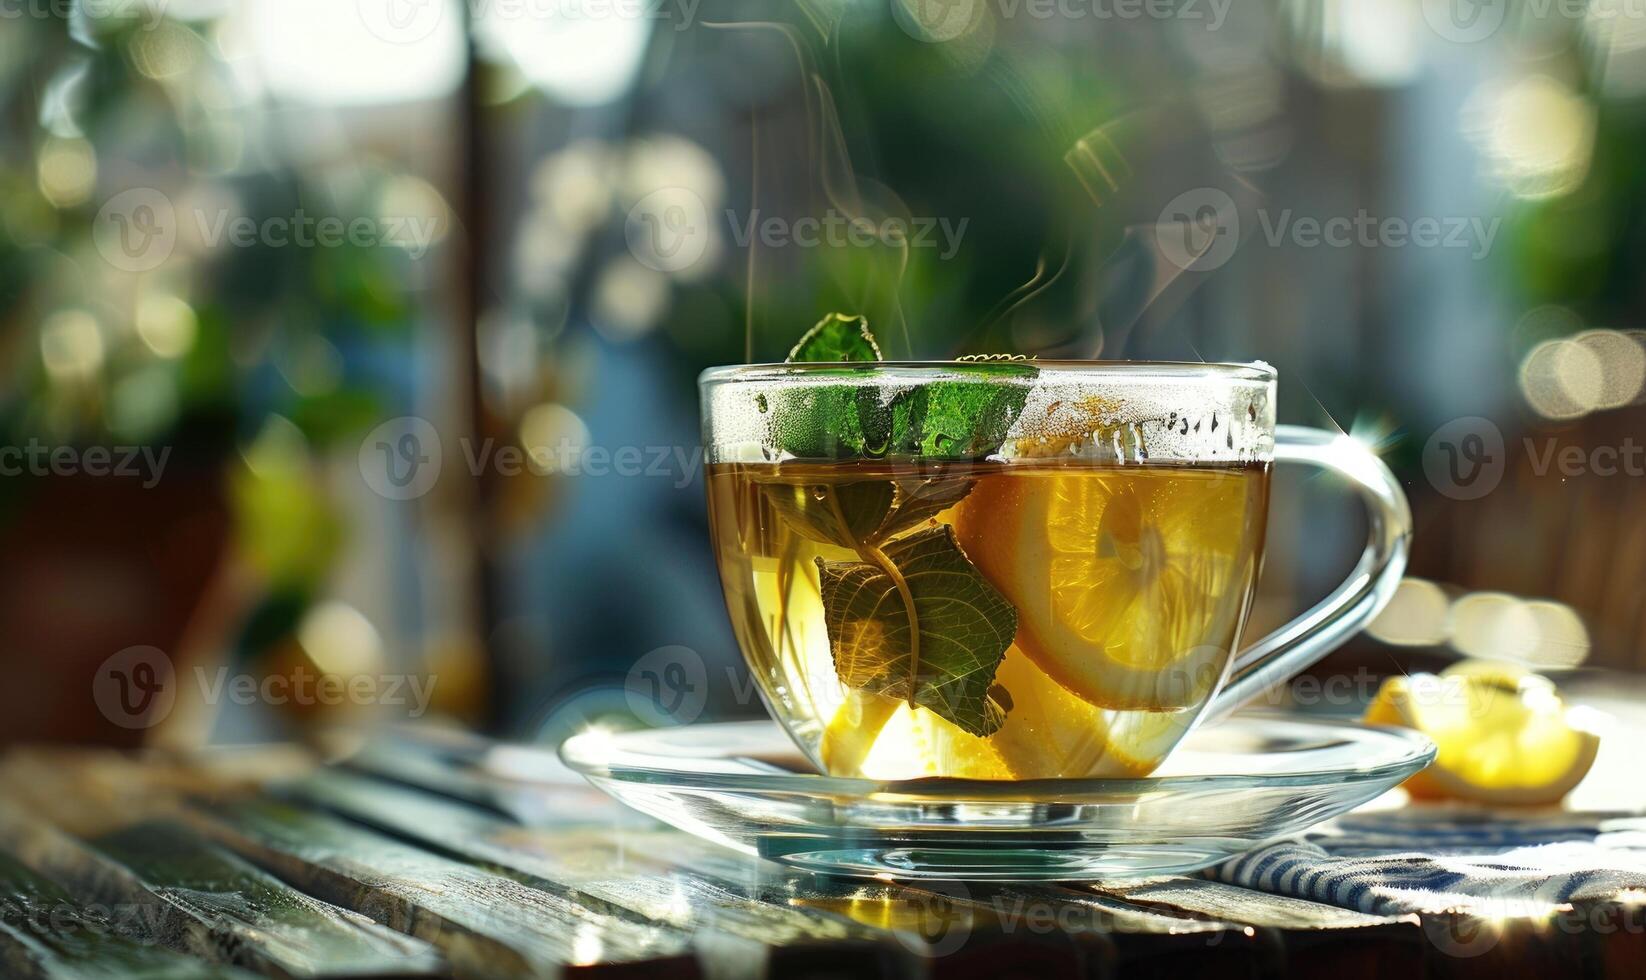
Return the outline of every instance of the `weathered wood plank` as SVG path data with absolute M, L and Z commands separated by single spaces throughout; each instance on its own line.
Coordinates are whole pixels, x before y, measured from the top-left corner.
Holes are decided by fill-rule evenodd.
M 1074 934 L 1093 933 L 1106 936 L 1114 946 L 1113 972 L 1130 980 L 1141 978 L 1188 976 L 1215 978 L 1243 978 L 1273 973 L 1279 955 L 1247 924 L 1162 906 L 1150 906 L 1080 888 L 1059 886 L 977 886 L 973 889 L 1013 931 L 1041 935 L 1058 932 Z
M 31 870 L 56 882 L 81 902 L 118 907 L 143 924 L 144 933 L 162 944 L 212 962 L 236 964 L 276 977 L 381 976 L 435 975 L 446 971 L 442 960 L 431 946 L 384 928 L 363 916 L 323 903 L 290 887 L 183 828 L 148 822 L 109 832 L 89 841 L 72 838 L 15 806 L 0 806 L 0 843 Z
M 1615 901 L 1598 902 L 1579 907 L 1582 924 L 1587 926 L 1590 945 L 1586 960 L 1594 965 L 1592 975 L 1601 980 L 1635 980 L 1646 975 L 1646 894 L 1630 893 Z
M 478 805 L 532 826 L 570 828 L 654 825 L 656 821 L 622 805 L 570 772 L 551 755 L 540 749 L 492 743 L 445 734 L 431 738 L 400 730 L 392 734 L 374 738 L 344 760 L 338 767 Z
M 705 885 L 792 911 L 809 910 L 813 923 L 836 919 L 908 937 L 940 926 L 924 903 L 944 901 L 944 890 L 929 894 L 917 885 L 889 890 L 847 881 L 818 888 L 821 879 L 743 856 L 670 830 L 609 834 L 527 830 L 416 789 L 393 787 L 323 771 L 292 785 L 291 790 L 311 801 L 438 848 L 451 849 L 473 859 L 522 870 L 653 916 L 662 884 L 679 879 L 692 883 L 675 892 L 699 898 Z M 1260 961 L 1279 961 L 1274 939 L 1262 940 L 1245 923 L 1053 888 L 1020 887 L 1010 892 L 981 890 L 971 908 L 965 949 L 1057 946 L 1057 929 L 1039 927 L 1041 917 L 1069 919 L 1084 972 L 1099 972 L 1116 959 L 1139 961 L 1165 957 L 1179 963 L 1218 960 L 1228 976 L 1246 975 Z M 960 966 L 951 953 L 934 963 L 945 970 Z M 756 928 L 769 928 L 770 923 L 749 923 Z
M 526 874 L 544 887 L 571 889 L 582 902 L 611 905 L 688 929 L 725 931 L 777 947 L 792 943 L 856 939 L 914 954 L 934 945 L 918 937 L 940 927 L 946 892 L 813 876 L 741 855 L 672 830 L 577 832 L 524 828 L 458 802 L 416 790 L 334 772 L 322 772 L 285 787 L 283 791 L 434 848 Z M 1002 957 L 1040 963 L 1039 970 L 1100 975 L 1115 952 L 1105 933 L 1118 927 L 1203 935 L 1236 929 L 1225 923 L 1188 922 L 1116 901 L 1095 913 L 1081 912 L 1085 927 L 1073 941 L 1024 918 L 1023 906 L 1033 895 L 1033 914 L 1078 896 L 1058 890 L 1018 890 L 1013 896 L 982 895 L 968 909 L 967 934 L 960 946 L 918 965 L 922 972 L 965 972 L 967 964 Z M 768 950 L 775 964 L 786 960 L 777 949 Z M 883 954 L 866 949 L 863 955 L 884 962 Z
M 1196 878 L 1061 886 L 906 885 L 818 877 L 747 857 L 634 816 L 619 824 L 614 806 L 589 788 L 500 778 L 483 741 L 428 750 L 397 741 L 356 761 L 353 771 L 315 771 L 301 762 L 262 767 L 262 774 L 298 775 L 285 789 L 300 807 L 265 800 L 230 767 L 105 754 L 37 753 L 3 765 L 0 799 L 24 785 L 37 807 L 58 800 L 58 816 L 94 860 L 131 876 L 172 913 L 197 921 L 220 910 L 194 893 L 192 862 L 201 850 L 229 858 L 221 844 L 318 896 L 361 911 L 396 929 L 436 940 L 463 976 L 538 976 L 597 962 L 605 973 L 705 973 L 716 980 L 763 976 L 1048 976 L 1367 977 L 1392 975 L 1499 978 L 1532 970 L 1610 979 L 1641 974 L 1641 904 L 1622 901 L 1569 914 L 1607 919 L 1605 928 L 1555 921 L 1493 923 L 1446 915 L 1378 917 Z M 59 952 L 0 915 L 0 971 L 38 976 Z M 197 801 L 179 817 L 171 810 L 185 793 Z M 74 903 L 97 893 L 75 883 Z M 246 890 L 222 878 L 225 896 Z
M 8 855 L 0 853 L 0 969 L 5 977 L 26 978 L 73 977 L 98 980 L 249 980 L 251 975 L 229 966 L 204 962 L 157 945 L 142 928 L 135 907 L 101 906 L 78 902 L 54 882 L 38 875 Z
M 1422 976 L 1429 950 L 1416 915 L 1376 916 L 1292 897 L 1255 891 L 1201 878 L 1166 878 L 1090 886 L 1094 892 L 1138 904 L 1245 924 L 1258 930 L 1261 937 L 1283 951 L 1286 975 L 1298 977 L 1329 975 L 1342 980 L 1396 976 Z
M 566 967 L 654 962 L 682 977 L 699 973 L 686 936 L 673 928 L 637 922 L 587 909 L 557 894 L 392 839 L 337 817 L 274 801 L 258 800 L 186 811 L 190 825 L 311 894 L 361 912 L 386 925 L 436 944 L 462 975 L 509 977 L 559 973 Z
M 413 789 L 333 771 L 318 773 L 284 789 L 297 797 L 422 844 L 514 874 L 535 887 L 563 893 L 586 906 L 660 922 L 692 934 L 710 975 L 720 977 L 775 974 L 816 963 L 817 952 L 825 943 L 832 947 L 829 960 L 859 976 L 882 970 L 895 956 L 888 936 L 838 916 L 809 912 L 791 901 L 792 895 L 764 896 L 703 875 L 680 872 L 674 863 L 684 853 L 700 851 L 705 845 L 675 830 L 551 832 L 526 828 L 470 806 Z
M 1095 978 L 1110 977 L 1116 950 L 1111 938 L 1100 929 L 1040 930 L 1003 914 L 987 895 L 956 881 L 921 884 L 842 880 L 796 876 L 793 902 L 813 910 L 829 912 L 888 932 L 913 956 L 918 976 L 933 978 L 1003 976 Z

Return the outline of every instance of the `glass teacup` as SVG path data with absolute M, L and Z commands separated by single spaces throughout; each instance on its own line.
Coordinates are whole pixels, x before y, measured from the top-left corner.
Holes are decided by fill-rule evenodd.
M 722 581 L 736 636 L 769 709 L 819 769 L 833 775 L 894 779 L 937 777 L 1014 779 L 1147 776 L 1198 721 L 1242 704 L 1340 644 L 1382 608 L 1404 568 L 1410 518 L 1396 480 L 1374 454 L 1345 435 L 1274 425 L 1275 374 L 1267 365 L 1065 362 L 792 364 L 712 369 L 701 377 L 711 523 Z M 1320 605 L 1248 650 L 1236 653 L 1262 561 L 1271 466 L 1276 459 L 1308 462 L 1340 473 L 1360 489 L 1370 512 L 1370 543 L 1351 577 Z

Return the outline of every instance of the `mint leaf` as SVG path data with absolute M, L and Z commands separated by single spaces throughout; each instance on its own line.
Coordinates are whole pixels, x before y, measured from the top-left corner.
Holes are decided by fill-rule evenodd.
M 857 402 L 858 387 L 843 385 L 806 385 L 780 389 L 770 397 L 769 440 L 774 447 L 789 456 L 805 459 L 848 460 L 863 457 L 866 443 L 860 420 Z
M 886 520 L 895 508 L 896 487 L 890 480 L 871 480 L 851 483 L 817 484 L 762 483 L 761 488 L 780 517 L 796 532 L 813 540 L 853 550 L 875 543 Z
M 941 381 L 922 386 L 907 394 L 910 405 L 902 428 L 893 432 L 894 453 L 934 459 L 980 459 L 998 450 L 1024 407 L 1029 388 L 1010 379 L 1034 378 L 1039 370 L 1022 364 L 957 365 L 953 370 L 979 376 L 978 380 Z
M 864 391 L 874 394 L 874 390 L 851 385 L 798 387 L 784 390 L 775 396 L 770 423 L 771 443 L 782 452 L 795 457 L 831 459 L 854 458 L 864 454 L 867 444 L 860 405 Z M 831 312 L 810 329 L 790 351 L 785 363 L 850 362 L 876 362 L 883 357 L 864 317 Z M 884 443 L 886 435 L 875 435 L 872 439 Z
M 999 449 L 1026 402 L 1027 388 L 1021 381 L 1038 376 L 1038 368 L 1020 361 L 957 361 L 950 370 L 967 378 L 901 387 L 868 384 L 802 385 L 782 390 L 771 399 L 770 444 L 788 456 L 811 459 L 916 458 L 939 460 L 980 459 Z M 788 362 L 877 362 L 882 356 L 864 317 L 832 313 L 808 331 L 789 353 Z M 867 368 L 844 367 L 832 372 L 861 379 Z
M 893 508 L 881 522 L 880 538 L 889 538 L 916 527 L 958 503 L 972 490 L 976 480 L 964 477 L 935 476 L 926 478 L 906 477 L 893 478 L 894 494 Z
M 1017 612 L 965 557 L 948 527 L 936 527 L 896 542 L 862 562 L 818 562 L 826 627 L 837 672 L 847 687 L 905 700 L 926 708 L 978 737 L 991 734 L 1003 724 L 1009 698 L 992 696 L 995 672 L 1016 631 Z
M 761 483 L 762 490 L 780 517 L 799 534 L 814 540 L 853 550 L 875 546 L 930 519 L 961 501 L 970 491 L 974 481 L 964 477 L 912 476 L 837 483 Z
M 883 360 L 879 347 L 870 331 L 865 317 L 831 312 L 810 329 L 790 351 L 786 362 L 855 362 Z

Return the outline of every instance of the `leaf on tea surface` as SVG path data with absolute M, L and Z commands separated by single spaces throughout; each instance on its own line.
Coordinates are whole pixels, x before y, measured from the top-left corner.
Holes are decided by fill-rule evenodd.
M 983 458 L 999 448 L 1025 404 L 1028 388 L 1021 382 L 1038 376 L 1038 367 L 1022 361 L 956 361 L 950 370 L 966 378 L 922 384 L 861 384 L 866 368 L 840 368 L 839 374 L 857 377 L 857 383 L 800 385 L 776 393 L 770 416 L 770 442 L 787 456 L 812 459 L 907 458 L 958 460 Z M 788 362 L 874 363 L 882 359 L 865 317 L 832 313 L 810 329 L 790 353 Z
M 966 372 L 985 376 L 976 381 L 942 381 L 923 386 L 915 391 L 910 425 L 901 438 L 894 438 L 899 452 L 937 459 L 974 459 L 984 457 L 999 449 L 1024 406 L 1028 392 L 1027 386 L 1007 380 L 990 380 L 989 375 L 1034 377 L 1038 369 L 1018 364 L 967 365 Z
M 815 386 L 787 389 L 774 396 L 769 438 L 774 447 L 782 453 L 795 458 L 836 460 L 859 458 L 863 454 L 864 441 L 855 406 L 855 388 L 843 386 Z
M 902 576 L 912 599 L 915 622 L 911 624 L 903 594 L 887 570 L 872 562 L 830 562 L 818 559 L 826 626 L 837 671 L 845 686 L 917 703 L 974 735 L 987 736 L 1003 725 L 1006 709 L 992 694 L 995 672 L 1016 631 L 1017 612 L 962 554 L 949 527 L 938 527 L 907 537 L 885 548 L 883 554 Z M 919 642 L 918 662 L 911 664 L 911 639 L 916 634 Z
M 775 394 L 770 423 L 770 442 L 780 451 L 793 457 L 820 459 L 854 458 L 864 454 L 867 443 L 859 403 L 863 391 L 874 393 L 875 388 L 844 384 L 837 385 L 809 385 L 785 389 Z M 808 331 L 789 353 L 786 363 L 823 362 L 874 362 L 882 359 L 865 317 L 831 313 Z M 885 434 L 873 437 L 884 443 Z
M 879 347 L 870 331 L 866 317 L 832 313 L 827 315 L 806 333 L 789 353 L 786 362 L 848 362 L 879 361 L 883 359 Z

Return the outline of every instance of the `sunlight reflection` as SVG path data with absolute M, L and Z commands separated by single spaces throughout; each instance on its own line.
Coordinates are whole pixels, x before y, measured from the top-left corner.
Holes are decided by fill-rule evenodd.
M 622 13 L 620 7 L 605 8 L 606 16 L 570 16 L 543 11 L 527 17 L 524 12 L 538 10 L 533 5 L 480 4 L 476 34 L 488 52 L 512 63 L 528 81 L 549 96 L 568 105 L 583 107 L 605 104 L 625 93 L 640 69 L 650 35 L 659 22 L 654 17 Z
M 356 3 L 333 0 L 250 0 L 233 14 L 243 20 L 256 62 L 271 92 L 277 96 L 322 105 L 361 105 L 411 102 L 450 94 L 462 79 L 465 50 L 462 19 L 452 0 L 430 0 L 446 8 L 431 14 L 427 27 L 397 35 L 380 27 L 374 32 Z

